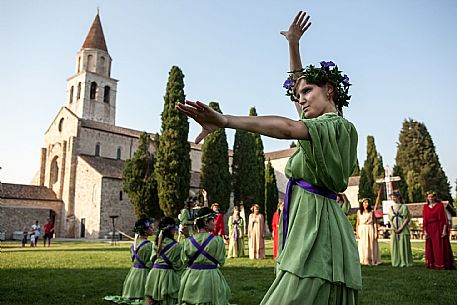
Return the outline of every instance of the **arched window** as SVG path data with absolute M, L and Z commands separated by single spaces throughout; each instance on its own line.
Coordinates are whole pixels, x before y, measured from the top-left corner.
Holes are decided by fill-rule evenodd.
M 100 59 L 100 74 L 104 74 L 106 70 L 105 65 L 105 57 L 102 56 Z
M 59 171 L 58 161 L 58 157 L 56 155 L 51 162 L 50 177 L 50 183 L 51 187 L 58 181 Z
M 104 102 L 109 104 L 110 100 L 110 88 L 109 86 L 105 86 L 104 91 Z
M 81 99 L 80 98 L 81 92 L 81 82 L 78 83 L 77 96 L 77 100 Z
M 119 193 L 119 200 L 122 201 L 123 199 L 123 193 L 121 190 Z
M 118 147 L 117 152 L 117 160 L 120 160 L 121 158 L 121 147 Z
M 81 69 L 81 57 L 78 57 L 78 62 L 77 73 L 80 73 Z
M 90 91 L 90 99 L 94 99 L 96 98 L 97 84 L 96 82 L 91 82 Z
M 86 70 L 92 72 L 94 72 L 94 59 L 92 55 L 88 55 L 88 59 L 87 66 Z
M 100 156 L 100 143 L 97 143 L 95 147 L 95 156 Z
M 61 118 L 59 122 L 58 127 L 59 132 L 61 132 L 62 131 L 64 118 Z
M 69 101 L 70 105 L 73 101 L 73 98 L 74 86 L 71 86 L 70 90 Z

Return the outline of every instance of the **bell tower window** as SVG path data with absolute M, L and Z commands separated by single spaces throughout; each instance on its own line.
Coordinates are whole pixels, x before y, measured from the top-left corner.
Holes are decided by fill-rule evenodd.
M 90 91 L 90 99 L 94 99 L 96 98 L 97 84 L 96 82 L 91 82 Z
M 95 156 L 98 156 L 96 157 L 100 156 L 100 143 L 97 143 L 95 147 Z
M 110 100 L 110 88 L 109 86 L 105 86 L 104 91 L 104 102 L 109 104 Z
M 73 98 L 74 86 L 71 86 L 70 90 L 69 101 L 70 105 L 73 101 Z
M 77 96 L 77 100 L 81 99 L 80 98 L 81 92 L 81 82 L 78 83 Z

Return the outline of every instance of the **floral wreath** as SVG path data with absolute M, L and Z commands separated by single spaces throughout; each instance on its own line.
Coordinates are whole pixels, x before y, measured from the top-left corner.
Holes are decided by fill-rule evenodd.
M 349 105 L 349 101 L 351 97 L 348 93 L 350 85 L 349 78 L 346 74 L 344 74 L 339 70 L 337 65 L 332 61 L 320 61 L 320 67 L 315 67 L 313 64 L 299 70 L 288 72 L 289 76 L 284 83 L 283 86 L 286 90 L 286 95 L 290 97 L 291 101 L 295 102 L 299 100 L 295 95 L 294 88 L 298 81 L 300 79 L 304 78 L 307 82 L 319 85 L 322 85 L 328 83 L 332 84 L 336 91 L 336 99 L 335 103 L 337 107 L 341 108 Z

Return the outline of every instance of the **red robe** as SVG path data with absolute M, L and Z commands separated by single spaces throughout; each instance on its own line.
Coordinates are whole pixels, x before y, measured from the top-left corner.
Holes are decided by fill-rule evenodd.
M 432 209 L 426 203 L 423 208 L 423 227 L 424 233 L 427 232 L 429 236 L 426 240 L 425 254 L 426 258 L 426 268 L 435 269 L 454 269 L 453 256 L 449 238 L 449 229 L 448 231 L 446 236 L 442 237 L 443 228 L 446 224 L 449 227 L 443 204 L 441 203 L 436 203 Z
M 213 235 L 222 236 L 224 235 L 224 225 L 223 214 L 219 212 L 214 220 L 215 225 L 212 233 Z
M 274 215 L 273 213 L 272 223 L 273 241 L 273 246 L 274 258 L 275 260 L 277 255 L 278 249 L 278 233 L 280 217 L 280 213 L 277 212 L 279 211 L 275 211 Z

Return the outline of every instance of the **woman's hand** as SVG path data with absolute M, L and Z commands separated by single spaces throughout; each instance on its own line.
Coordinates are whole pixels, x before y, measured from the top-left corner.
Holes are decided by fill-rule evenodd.
M 227 119 L 221 114 L 212 109 L 207 105 L 198 101 L 194 102 L 187 100 L 185 104 L 179 103 L 176 105 L 176 109 L 181 112 L 185 114 L 193 119 L 202 126 L 202 130 L 195 140 L 196 145 L 210 133 L 218 129 L 225 127 L 227 123 Z
M 309 21 L 310 15 L 306 16 L 306 12 L 304 12 L 300 11 L 296 16 L 293 21 L 288 30 L 289 31 L 281 31 L 280 34 L 286 37 L 286 39 L 290 42 L 294 43 L 298 43 L 298 42 L 302 36 L 310 26 L 312 24 Z
M 426 232 L 424 232 L 424 238 L 427 239 L 430 237 L 428 233 Z

